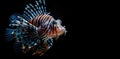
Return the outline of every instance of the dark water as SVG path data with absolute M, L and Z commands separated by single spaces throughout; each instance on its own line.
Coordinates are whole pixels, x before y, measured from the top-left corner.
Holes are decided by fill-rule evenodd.
M 12 46 L 13 44 L 5 41 L 4 32 L 5 34 L 5 29 L 9 23 L 9 16 L 15 12 L 20 13 L 24 10 L 24 6 L 29 3 L 34 3 L 34 0 L 0 0 L 0 54 L 1 54 L 0 56 L 5 56 L 4 58 L 8 57 L 15 58 L 29 58 L 38 59 L 43 58 L 52 59 L 50 58 L 62 59 L 72 57 L 76 59 L 76 57 L 80 57 L 87 56 L 91 55 L 92 51 L 96 49 L 92 49 L 97 46 L 92 46 L 95 44 L 92 44 L 95 38 L 95 36 L 92 36 L 96 34 L 94 31 L 96 29 L 92 29 L 95 27 L 92 21 L 94 21 L 89 19 L 93 19 L 96 17 L 92 17 L 96 15 L 94 11 L 95 11 L 93 6 L 91 5 L 92 3 L 87 2 L 89 1 L 79 1 L 61 0 L 46 0 L 46 7 L 48 12 L 51 12 L 51 15 L 56 19 L 61 19 L 62 21 L 62 25 L 65 25 L 68 32 L 67 32 L 66 36 L 61 36 L 58 41 L 56 41 L 51 49 L 47 51 L 45 55 L 41 57 L 37 56 L 33 56 L 21 54 L 16 54 Z M 95 53 L 94 51 L 93 53 Z

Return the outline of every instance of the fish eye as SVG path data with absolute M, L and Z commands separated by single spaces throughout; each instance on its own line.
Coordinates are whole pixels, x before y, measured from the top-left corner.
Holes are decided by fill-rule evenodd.
M 54 19 L 53 24 L 57 24 L 57 23 Z

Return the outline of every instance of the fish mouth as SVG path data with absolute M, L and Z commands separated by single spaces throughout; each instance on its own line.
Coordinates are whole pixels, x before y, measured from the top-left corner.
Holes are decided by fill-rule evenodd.
M 63 25 L 59 31 L 58 29 L 57 36 L 56 34 L 55 38 L 59 38 L 59 36 L 66 35 L 66 31 L 67 32 L 64 26 Z
M 67 32 L 65 28 L 65 26 L 62 26 L 60 31 L 58 33 L 59 36 L 64 34 L 65 35 L 66 35 L 66 31 Z

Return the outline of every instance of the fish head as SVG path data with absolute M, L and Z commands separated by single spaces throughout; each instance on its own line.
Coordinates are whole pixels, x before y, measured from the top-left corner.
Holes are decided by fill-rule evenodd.
M 56 36 L 54 37 L 58 37 L 64 34 L 66 35 L 66 31 L 67 33 L 65 26 L 62 26 L 62 21 L 59 19 L 55 20 L 54 21 L 54 26 L 56 33 L 55 31 Z

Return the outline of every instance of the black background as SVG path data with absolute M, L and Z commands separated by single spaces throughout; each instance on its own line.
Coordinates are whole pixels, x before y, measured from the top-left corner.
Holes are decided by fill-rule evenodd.
M 20 13 L 24 10 L 24 6 L 29 3 L 33 3 L 35 1 L 33 0 L 0 0 L 0 36 L 0 42 L 1 48 L 0 52 L 1 56 L 16 58 L 26 58 L 24 57 L 31 58 L 48 58 L 48 59 L 52 58 L 61 59 L 74 57 L 72 58 L 76 59 L 78 57 L 82 58 L 82 57 L 86 58 L 87 57 L 92 57 L 96 56 L 99 51 L 96 50 L 100 48 L 94 48 L 97 47 L 94 42 L 93 42 L 97 35 L 97 28 L 94 28 L 98 26 L 95 26 L 93 21 L 98 17 L 97 15 L 98 11 L 96 11 L 98 6 L 95 6 L 93 7 L 92 3 L 88 2 L 90 1 L 78 1 L 72 0 L 74 1 L 66 0 L 46 0 L 46 3 L 47 11 L 52 13 L 51 14 L 55 19 L 59 19 L 58 18 L 62 20 L 62 25 L 65 25 L 68 32 L 67 32 L 66 36 L 61 36 L 58 41 L 54 43 L 53 47 L 49 50 L 47 51 L 45 55 L 41 57 L 37 56 L 22 55 L 18 55 L 14 53 L 12 48 L 10 44 L 6 42 L 5 43 L 5 39 L 4 35 L 5 29 L 9 23 L 9 16 L 14 13 L 16 12 Z M 94 27 L 93 26 L 94 24 Z

